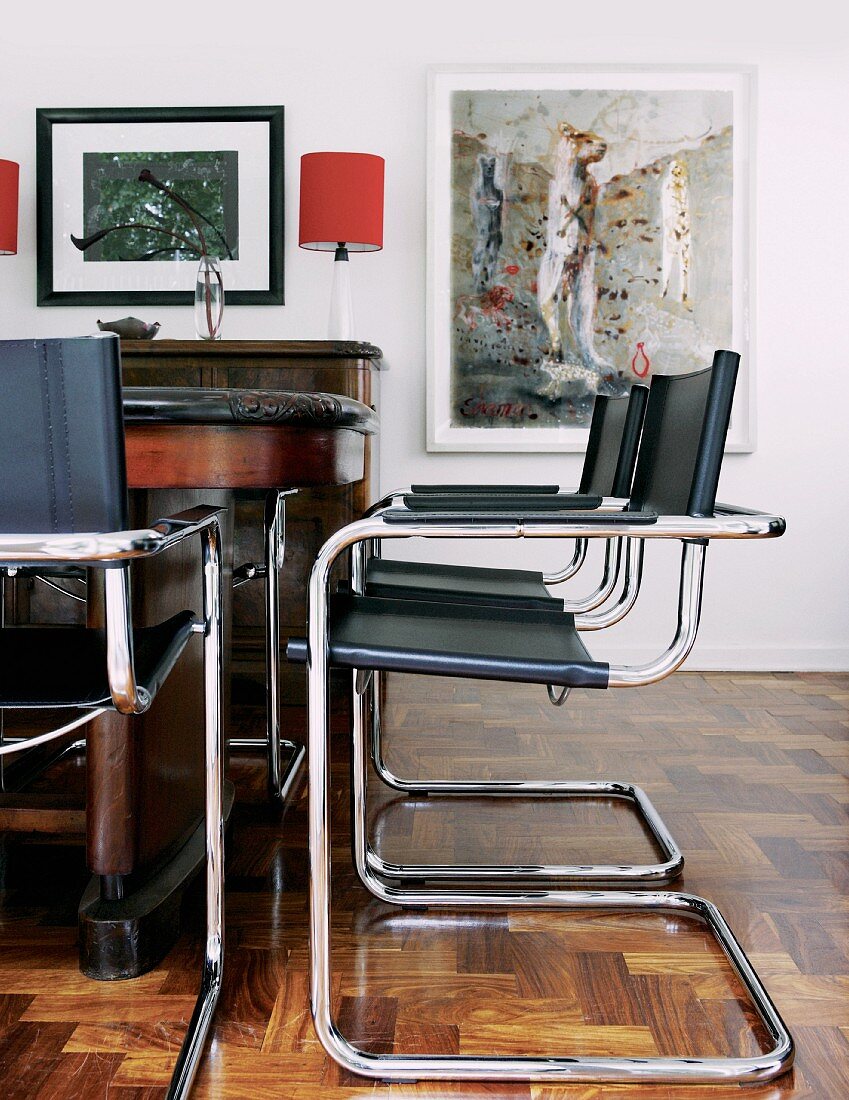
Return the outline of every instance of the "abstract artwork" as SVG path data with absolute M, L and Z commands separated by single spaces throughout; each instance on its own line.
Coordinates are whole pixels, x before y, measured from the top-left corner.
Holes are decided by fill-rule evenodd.
M 683 373 L 707 367 L 717 347 L 747 352 L 747 187 L 749 72 L 649 71 L 534 71 L 433 73 L 431 90 L 431 326 L 429 438 L 430 449 L 571 450 L 583 447 L 596 394 L 625 395 L 635 382 L 647 383 L 654 372 Z M 733 445 L 743 450 L 751 442 L 745 378 L 732 424 Z
M 202 229 L 208 251 L 220 261 L 229 304 L 283 304 L 283 106 L 262 107 L 41 109 L 36 112 L 38 207 L 38 305 L 127 304 L 187 304 L 193 301 L 198 261 L 198 224 Z M 163 186 L 176 192 L 191 208 L 192 214 L 167 198 Z M 81 249 L 77 243 L 109 229 L 108 234 Z

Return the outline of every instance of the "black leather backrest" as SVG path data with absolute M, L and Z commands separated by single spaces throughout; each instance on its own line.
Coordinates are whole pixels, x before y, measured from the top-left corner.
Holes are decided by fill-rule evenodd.
M 634 385 L 629 397 L 612 398 L 600 395 L 595 399 L 588 442 L 579 490 L 580 494 L 629 498 L 648 395 L 647 386 Z
M 103 532 L 127 529 L 128 518 L 121 389 L 119 339 L 112 336 L 92 338 L 0 341 L 0 534 L 35 534 Z
M 686 375 L 655 375 L 652 381 L 630 506 L 634 510 L 650 510 L 662 515 L 712 516 L 715 503 L 720 470 L 730 417 L 740 356 L 731 351 L 716 351 L 712 368 Z

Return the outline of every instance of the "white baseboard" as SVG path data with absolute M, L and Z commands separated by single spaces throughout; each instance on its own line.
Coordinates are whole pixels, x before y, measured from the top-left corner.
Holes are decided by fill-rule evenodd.
M 698 647 L 684 664 L 683 671 L 722 671 L 789 672 L 798 671 L 849 672 L 849 647 L 739 647 Z M 629 664 L 651 659 L 658 654 L 647 649 L 642 651 L 635 647 L 604 647 L 598 645 L 594 654 L 596 659 L 621 661 Z

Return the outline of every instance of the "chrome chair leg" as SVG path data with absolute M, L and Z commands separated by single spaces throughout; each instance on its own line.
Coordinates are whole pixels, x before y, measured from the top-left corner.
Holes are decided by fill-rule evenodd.
M 203 532 L 204 613 L 205 765 L 206 911 L 206 942 L 201 987 L 183 1044 L 180 1050 L 167 1093 L 167 1100 L 184 1100 L 189 1094 L 196 1074 L 220 991 L 223 971 L 224 931 L 223 918 L 224 864 L 223 763 L 222 683 L 223 669 L 222 644 L 222 598 L 220 552 L 220 531 L 217 523 Z
M 0 567 L 0 630 L 5 626 L 5 619 L 6 613 L 5 609 L 6 593 L 6 570 Z M 6 786 L 5 759 L 0 755 L 0 792 L 5 792 Z M 4 708 L 0 708 L 0 747 L 6 742 L 5 734 L 5 725 Z
M 296 490 L 272 490 L 266 496 L 264 516 L 265 569 L 264 573 L 266 624 L 265 653 L 266 675 L 266 712 L 267 730 L 265 738 L 232 738 L 229 743 L 233 748 L 265 748 L 267 753 L 267 783 L 269 798 L 274 801 L 286 801 L 305 761 L 305 749 L 302 743 L 281 737 L 279 670 L 280 666 L 279 571 L 285 560 L 285 501 L 287 496 L 295 494 Z M 281 758 L 286 752 L 288 757 L 284 767 Z
M 763 985 L 718 909 L 704 898 L 684 893 L 556 890 L 440 892 L 398 888 L 381 882 L 368 866 L 363 845 L 354 843 L 357 870 L 371 894 L 390 904 L 484 908 L 527 906 L 574 910 L 647 911 L 685 913 L 705 922 L 748 994 L 773 1046 L 766 1054 L 744 1057 L 692 1056 L 669 1057 L 545 1056 L 489 1056 L 372 1054 L 355 1048 L 339 1030 L 331 1012 L 330 897 L 331 856 L 328 786 L 328 684 L 324 606 L 318 605 L 321 621 L 310 625 L 309 681 L 310 861 L 311 1003 L 316 1032 L 325 1049 L 342 1067 L 362 1076 L 393 1081 L 481 1079 L 584 1082 L 748 1083 L 769 1080 L 789 1069 L 794 1057 L 793 1041 Z M 362 737 L 354 741 L 354 803 L 364 801 L 367 759 Z M 359 709 L 365 708 L 364 696 L 359 696 Z
M 279 574 L 285 560 L 285 506 L 287 491 L 274 491 L 267 494 L 264 523 L 266 570 L 265 585 L 266 607 L 266 700 L 268 768 L 268 790 L 270 798 L 283 801 L 287 797 L 306 755 L 303 745 L 281 737 L 280 726 L 280 697 L 279 674 L 280 665 Z M 285 770 L 281 770 L 281 751 L 285 748 L 291 754 Z
M 401 1082 L 427 1079 L 624 1082 L 714 1083 L 769 1081 L 791 1067 L 795 1051 L 792 1038 L 746 956 L 717 908 L 702 897 L 676 892 L 543 889 L 526 886 L 506 890 L 495 887 L 458 890 L 400 887 L 384 882 L 368 867 L 363 832 L 354 833 L 354 864 L 359 877 L 374 897 L 391 904 L 432 908 L 455 906 L 475 909 L 532 907 L 577 910 L 647 911 L 685 913 L 705 922 L 747 992 L 773 1047 L 766 1053 L 746 1057 L 690 1056 L 641 1058 L 561 1055 L 541 1057 L 375 1054 L 356 1049 L 341 1033 L 332 1015 L 331 934 L 331 853 L 329 779 L 329 690 L 328 583 L 331 568 L 338 553 L 359 538 L 372 537 L 372 525 L 366 520 L 332 536 L 319 552 L 310 577 L 306 658 L 308 686 L 309 768 L 310 941 L 311 945 L 310 990 L 312 1012 L 318 1038 L 331 1057 L 348 1070 L 367 1077 Z M 700 569 L 704 557 L 690 552 L 688 544 L 683 561 L 677 634 L 662 660 L 673 672 L 680 660 L 701 598 Z M 368 752 L 364 740 L 366 691 L 356 697 L 360 734 L 353 742 L 353 818 L 364 820 Z M 640 666 L 626 666 L 610 680 L 618 686 L 657 679 L 658 662 Z M 481 537 L 471 525 L 461 530 L 465 537 Z
M 627 800 L 633 804 L 638 818 L 662 856 L 659 862 L 644 864 L 621 862 L 610 864 L 445 864 L 394 863 L 385 860 L 375 851 L 368 838 L 366 793 L 353 816 L 353 828 L 361 837 L 368 864 L 372 871 L 388 879 L 413 879 L 464 881 L 474 885 L 484 881 L 503 879 L 540 879 L 575 884 L 650 885 L 672 881 L 682 873 L 684 856 L 658 812 L 642 788 L 632 783 L 608 780 L 554 780 L 538 781 L 516 780 L 407 780 L 394 775 L 383 758 L 380 711 L 380 673 L 375 671 L 365 691 L 355 700 L 353 718 L 353 737 L 364 753 L 368 728 L 371 760 L 378 777 L 389 787 L 412 796 L 510 796 L 524 798 L 614 798 Z

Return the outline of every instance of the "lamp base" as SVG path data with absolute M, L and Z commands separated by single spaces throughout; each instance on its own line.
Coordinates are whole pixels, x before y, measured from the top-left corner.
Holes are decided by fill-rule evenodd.
M 350 269 L 348 253 L 344 243 L 340 243 L 335 253 L 328 331 L 328 338 L 334 340 L 355 340 L 353 306 L 350 279 Z

